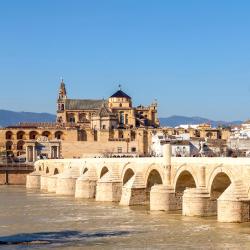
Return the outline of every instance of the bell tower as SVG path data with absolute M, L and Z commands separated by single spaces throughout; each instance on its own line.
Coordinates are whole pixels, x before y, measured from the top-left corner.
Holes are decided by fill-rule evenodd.
M 62 78 L 59 91 L 58 100 L 63 99 L 67 99 L 67 94 L 65 84 L 63 78 Z
M 67 93 L 65 84 L 63 78 L 61 80 L 58 96 L 57 103 L 57 122 L 59 123 L 63 123 L 64 121 L 63 117 L 66 115 L 64 115 L 65 113 L 65 102 L 67 98 Z

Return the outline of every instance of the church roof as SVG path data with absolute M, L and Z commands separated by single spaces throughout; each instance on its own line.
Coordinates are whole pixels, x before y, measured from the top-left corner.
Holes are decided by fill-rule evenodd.
M 116 115 L 112 113 L 109 109 L 105 103 L 103 103 L 102 107 L 100 109 L 97 114 L 99 115 L 97 116 L 104 117 L 108 117 L 114 115 L 114 116 Z
M 97 109 L 97 110 L 101 108 L 103 104 L 103 102 L 107 102 L 103 100 L 84 99 L 66 99 L 65 102 L 65 109 L 68 110 L 88 110 Z
M 119 90 L 113 94 L 110 98 L 116 97 L 121 98 L 126 98 L 131 99 L 131 97 L 129 96 L 121 90 Z

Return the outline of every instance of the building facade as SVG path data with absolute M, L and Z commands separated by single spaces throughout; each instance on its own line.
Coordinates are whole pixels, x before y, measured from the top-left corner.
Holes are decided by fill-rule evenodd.
M 132 99 L 129 95 L 122 91 L 121 87 L 107 99 L 70 99 L 67 94 L 66 85 L 62 79 L 59 89 L 57 101 L 56 120 L 54 123 L 21 123 L 17 125 L 0 129 L 0 151 L 5 151 L 7 155 L 20 159 L 24 158 L 28 161 L 32 162 L 40 158 L 70 158 L 93 157 L 101 157 L 142 156 L 161 155 L 161 145 L 160 140 L 156 139 L 159 134 L 165 139 L 172 141 L 174 150 L 178 156 L 198 156 L 196 155 L 220 156 L 225 155 L 228 140 L 231 134 L 231 128 L 212 128 L 210 124 L 190 125 L 181 125 L 175 128 L 165 127 L 160 127 L 156 101 L 147 106 L 141 105 L 134 107 Z M 244 131 L 249 130 L 246 125 Z M 202 151 L 201 143 L 204 146 Z
M 0 129 L 0 147 L 1 151 L 6 151 L 8 155 L 20 158 L 26 158 L 26 160 L 32 162 L 39 158 L 77 158 L 91 156 L 116 156 L 116 157 L 129 155 L 140 156 L 148 156 L 151 130 L 159 128 L 159 122 L 157 112 L 157 103 L 153 103 L 148 106 L 143 106 L 133 107 L 132 102 L 132 98 L 122 91 L 121 88 L 112 95 L 106 100 L 99 99 L 95 100 L 91 99 L 68 99 L 65 84 L 62 79 L 59 90 L 57 102 L 57 117 L 55 123 L 21 123 L 17 125 Z
M 159 121 L 157 113 L 157 103 L 155 102 L 148 106 L 143 106 L 133 107 L 132 102 L 132 98 L 122 91 L 121 88 L 112 95 L 107 100 L 95 99 L 97 100 L 89 99 L 68 99 L 65 83 L 62 81 L 60 86 L 57 103 L 57 123 L 65 125 L 69 123 L 85 128 L 90 128 L 96 130 L 126 129 L 131 129 L 141 127 L 150 127 L 155 128 L 159 127 Z

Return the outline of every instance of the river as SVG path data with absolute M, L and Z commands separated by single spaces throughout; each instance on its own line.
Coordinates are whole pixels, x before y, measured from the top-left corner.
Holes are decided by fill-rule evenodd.
M 90 200 L 78 200 L 72 197 L 58 196 L 48 193 L 27 190 L 21 186 L 0 186 L 0 249 L 6 249 L 10 250 L 21 249 L 73 249 L 185 249 L 250 249 L 250 223 L 236 224 L 218 223 L 215 218 L 203 218 L 185 217 L 180 214 L 168 214 L 164 212 L 152 212 L 144 207 L 122 207 L 114 203 L 109 203 L 97 202 Z

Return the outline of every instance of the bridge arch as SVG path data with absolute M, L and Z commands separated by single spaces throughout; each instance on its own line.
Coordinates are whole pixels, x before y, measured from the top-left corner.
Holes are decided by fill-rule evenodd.
M 86 165 L 83 169 L 82 174 L 84 174 L 89 170 L 87 166 Z
M 129 162 L 127 163 L 122 167 L 120 175 L 121 177 L 122 182 L 123 186 L 131 177 L 133 176 L 131 175 L 133 171 L 133 175 L 134 174 L 136 173 L 136 169 L 134 165 Z M 127 179 L 126 181 L 126 182 L 124 182 L 124 178 Z M 129 178 L 128 180 L 127 178 Z M 125 176 L 126 174 L 126 177 Z
M 152 164 L 152 166 L 151 164 L 147 170 L 145 177 L 146 196 L 146 204 L 149 204 L 150 202 L 150 193 L 152 186 L 156 185 L 163 184 L 163 175 L 161 169 L 160 170 L 158 165 Z
M 135 174 L 134 170 L 131 168 L 127 168 L 123 176 L 122 177 L 122 185 L 125 185 Z
M 85 162 L 85 163 L 82 167 L 80 171 L 80 175 L 84 175 L 86 177 L 90 178 L 92 180 L 96 180 L 100 179 L 101 171 L 104 169 L 100 169 L 98 165 L 97 166 L 92 163 Z
M 146 188 L 148 185 L 149 178 L 151 179 L 154 175 L 155 179 L 156 177 L 155 182 L 156 180 L 155 184 L 163 184 L 164 181 L 163 168 L 162 166 L 156 164 L 152 164 L 148 166 L 145 172 L 144 179 L 144 184 Z M 152 187 L 151 185 L 150 189 Z M 154 182 L 153 179 L 152 181 Z M 159 182 L 161 183 L 156 183 Z
M 194 188 L 198 186 L 198 181 L 193 169 L 189 167 L 185 166 L 181 167 L 180 167 L 175 176 L 174 181 L 174 187 L 176 199 L 177 209 L 180 210 L 182 209 L 182 203 L 184 191 L 187 188 Z
M 109 171 L 108 167 L 104 166 L 103 166 L 100 173 L 99 178 L 100 179 L 109 172 Z
M 55 168 L 54 171 L 54 175 L 59 174 L 59 172 L 58 168 Z
M 191 172 L 187 170 L 183 170 L 177 177 L 177 178 L 175 182 L 174 187 L 175 192 L 181 192 L 183 195 L 184 190 L 187 188 L 193 188 L 197 187 L 197 181 L 194 176 Z
M 215 168 L 208 178 L 207 187 L 210 194 L 211 195 L 212 188 L 216 187 L 213 185 L 218 185 L 218 182 L 223 181 L 221 182 L 225 182 L 225 184 L 227 184 L 229 183 L 225 189 L 233 182 L 234 182 L 234 180 L 232 172 L 227 168 L 219 166 L 220 167 Z M 230 179 L 230 183 L 229 182 Z
M 183 174 L 186 175 L 186 178 L 190 177 L 190 180 L 193 184 L 193 182 L 194 181 L 196 187 L 197 187 L 199 183 L 198 180 L 197 176 L 193 168 L 185 165 L 184 166 L 180 166 L 177 170 L 173 179 L 173 186 L 175 191 L 176 189 L 177 182 L 180 177 L 183 177 Z M 187 185 L 186 187 L 190 187 L 194 185 L 192 184 L 191 186 Z M 193 179 L 193 181 L 192 182 L 191 179 Z
M 157 169 L 152 169 L 148 175 L 146 181 L 147 179 L 146 186 L 147 190 L 149 188 L 151 189 L 152 186 L 156 184 L 163 184 L 163 179 L 160 173 Z
M 228 168 L 218 167 L 217 167 L 211 174 L 208 180 L 208 189 L 210 196 L 210 202 L 211 211 L 213 214 L 217 214 L 217 200 L 230 185 L 233 181 L 234 182 L 232 173 L 231 172 Z

